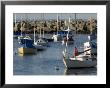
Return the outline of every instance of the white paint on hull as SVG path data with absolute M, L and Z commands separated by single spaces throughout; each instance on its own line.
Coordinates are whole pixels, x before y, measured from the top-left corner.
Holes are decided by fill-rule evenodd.
M 87 60 L 83 61 L 79 60 L 75 60 L 67 59 L 63 59 L 63 61 L 66 67 L 69 68 L 75 68 L 88 67 L 95 67 L 97 64 L 97 60 L 92 60 L 94 61 L 90 60 Z

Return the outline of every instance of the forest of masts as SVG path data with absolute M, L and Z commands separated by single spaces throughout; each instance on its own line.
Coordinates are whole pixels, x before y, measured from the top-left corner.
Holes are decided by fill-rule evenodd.
M 37 33 L 40 33 L 41 30 L 41 32 L 43 31 L 48 34 L 49 33 L 53 33 L 57 31 L 66 30 L 68 28 L 68 24 L 69 25 L 71 30 L 76 32 L 77 33 L 82 33 L 87 34 L 93 32 L 95 32 L 96 34 L 97 30 L 97 20 L 92 18 L 91 18 L 87 20 L 79 19 L 71 19 L 70 21 L 70 25 L 69 22 L 69 21 L 64 19 L 60 20 L 62 19 L 56 20 L 58 19 L 48 20 L 36 20 L 30 21 L 28 20 L 14 21 L 13 25 L 14 23 L 13 28 L 14 32 L 20 32 L 22 29 L 22 32 L 30 33 L 34 33 L 34 29 Z

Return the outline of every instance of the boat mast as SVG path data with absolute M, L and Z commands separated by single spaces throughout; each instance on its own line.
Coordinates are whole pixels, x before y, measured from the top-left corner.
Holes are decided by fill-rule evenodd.
M 75 21 L 76 19 L 76 12 L 75 14 Z
M 44 12 L 43 14 L 43 39 L 44 37 Z
M 23 36 L 22 33 L 23 26 L 22 21 L 22 17 L 21 20 L 21 36 Z
M 57 36 L 58 34 L 58 28 L 59 30 L 58 25 L 59 17 L 57 12 Z
M 40 28 L 40 39 L 41 37 L 41 26 Z M 41 17 L 42 19 L 42 15 L 41 13 Z M 41 19 L 41 21 L 42 21 L 42 20 Z
M 26 29 L 28 29 L 28 14 L 24 14 L 26 15 L 26 27 L 25 32 L 27 36 Z
M 75 23 L 76 21 L 76 14 L 78 13 L 75 13 Z M 75 32 L 77 33 L 76 26 L 75 28 Z
M 40 39 L 41 37 L 41 27 L 40 29 Z
M 34 21 L 34 45 L 35 43 L 35 19 Z
M 15 15 L 15 26 L 16 24 L 16 13 Z
M 92 22 L 92 17 L 90 17 L 90 29 L 92 35 L 93 33 Z
M 26 24 L 26 29 L 28 27 L 27 23 L 28 25 L 27 20 L 27 18 L 25 20 L 26 22 L 25 26 Z M 25 49 L 26 47 L 26 38 L 25 40 Z M 25 14 L 26 18 L 27 16 L 27 14 Z M 26 34 L 26 30 L 25 28 L 25 32 Z M 27 34 L 26 35 L 27 37 Z
M 70 17 L 69 19 L 68 30 L 67 28 L 68 32 L 67 34 L 67 38 L 66 47 L 67 45 L 67 44 L 69 37 L 70 25 Z
M 15 16 L 14 21 L 14 25 L 15 29 L 17 29 L 16 24 L 16 14 L 13 16 Z
M 70 25 L 70 17 L 69 19 L 68 30 L 67 28 L 68 32 L 66 37 L 67 37 L 66 45 L 65 52 L 65 54 L 66 52 L 68 56 L 68 51 L 67 53 L 68 47 L 68 41 L 69 37 Z

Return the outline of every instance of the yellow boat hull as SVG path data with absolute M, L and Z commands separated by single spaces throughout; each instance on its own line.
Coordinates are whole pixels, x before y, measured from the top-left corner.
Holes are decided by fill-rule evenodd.
M 27 48 L 21 47 L 19 48 L 18 49 L 18 53 L 23 54 L 34 54 L 36 51 L 36 49 L 32 48 Z

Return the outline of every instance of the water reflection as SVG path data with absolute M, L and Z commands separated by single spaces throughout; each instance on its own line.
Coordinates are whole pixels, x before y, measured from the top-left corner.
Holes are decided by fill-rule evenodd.
M 97 68 L 95 67 L 91 68 L 79 68 L 69 69 L 65 69 L 64 72 L 65 75 L 97 75 L 96 71 L 97 73 Z

